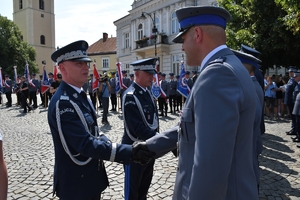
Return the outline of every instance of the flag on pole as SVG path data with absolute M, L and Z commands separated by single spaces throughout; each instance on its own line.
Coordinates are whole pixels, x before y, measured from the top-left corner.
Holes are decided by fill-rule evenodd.
M 92 88 L 92 91 L 95 92 L 97 90 L 100 77 L 98 72 L 96 68 L 96 64 L 94 62 L 93 67 L 94 67 L 93 72 Z
M 120 78 L 121 77 L 120 64 L 118 61 L 116 64 L 116 73 L 117 71 L 116 76 L 116 89 L 115 87 L 116 93 L 119 93 L 121 89 Z
M 154 98 L 157 99 L 160 97 L 161 93 L 161 89 L 160 84 L 158 78 L 158 74 L 154 74 L 153 77 L 153 81 L 151 89 L 152 93 Z M 158 72 L 159 61 L 157 60 L 155 64 L 155 70 Z
M 44 94 L 50 87 L 50 83 L 49 83 L 47 74 L 45 68 L 44 68 L 42 85 L 41 90 L 42 94 Z
M 35 86 L 32 82 L 30 76 L 29 68 L 29 64 L 27 63 L 26 63 L 24 75 L 26 79 L 30 85 L 30 86 L 35 87 Z
M 190 93 L 190 89 L 188 85 L 187 84 L 187 80 L 185 78 L 185 72 L 184 65 L 184 61 L 181 61 L 181 71 L 179 79 L 177 85 L 177 91 L 186 98 L 187 98 L 188 94 Z
M 54 81 L 58 80 L 57 79 L 58 70 L 56 65 L 55 64 L 53 72 L 54 76 Z
M 120 88 L 119 90 L 122 89 L 127 89 L 127 85 L 126 87 L 123 83 L 123 76 L 121 72 L 122 72 L 121 67 L 121 63 L 119 62 L 117 62 L 116 66 L 117 64 L 117 75 L 119 80 L 118 80 Z

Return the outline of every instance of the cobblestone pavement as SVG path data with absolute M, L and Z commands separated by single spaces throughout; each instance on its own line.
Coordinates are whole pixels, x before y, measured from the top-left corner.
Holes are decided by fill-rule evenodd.
M 47 121 L 47 110 L 43 108 L 39 108 L 32 112 L 23 114 L 21 109 L 15 106 L 8 108 L 0 104 L 0 128 L 3 132 L 4 148 L 4 154 L 7 165 L 9 177 L 9 189 L 8 199 L 59 199 L 52 196 L 52 188 L 54 159 L 53 144 L 52 139 Z M 300 177 L 299 179 L 300 166 L 299 157 L 300 151 L 285 133 L 290 127 L 290 120 L 283 118 L 280 120 L 266 120 L 266 132 L 263 136 L 264 149 L 262 154 L 259 159 L 261 171 L 260 200 L 300 199 Z M 149 199 L 153 200 L 166 199 L 172 199 L 172 196 L 176 173 L 177 159 L 170 153 L 165 156 L 156 160 L 154 174 L 148 195 Z M 108 174 L 110 185 L 102 194 L 102 199 L 123 199 L 123 186 L 124 180 L 123 166 L 119 164 L 106 161 L 105 163 Z M 108 118 L 110 125 L 101 126 L 101 130 L 114 142 L 120 142 L 123 132 L 122 115 L 116 112 L 110 112 Z M 177 116 L 169 114 L 168 117 L 164 117 L 160 118 L 160 127 L 162 131 L 175 125 L 178 120 Z M 99 126 L 101 123 L 101 116 L 98 120 Z M 12 101 L 15 102 L 15 95 Z M 101 115 L 101 109 L 98 114 Z

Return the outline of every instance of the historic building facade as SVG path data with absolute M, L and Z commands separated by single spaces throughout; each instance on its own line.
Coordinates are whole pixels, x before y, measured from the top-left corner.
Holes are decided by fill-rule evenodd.
M 159 57 L 160 62 L 159 70 L 167 74 L 172 72 L 176 74 L 180 74 L 181 59 L 185 60 L 185 54 L 181 49 L 182 45 L 173 43 L 172 41 L 179 31 L 179 24 L 175 12 L 177 9 L 188 6 L 207 5 L 211 5 L 218 6 L 217 2 L 214 0 L 135 0 L 132 5 L 132 9 L 128 12 L 130 13 L 114 22 L 117 29 L 117 60 L 122 63 L 122 69 L 131 73 L 133 72 L 132 68 L 129 64 L 134 61 L 140 59 L 152 57 Z M 187 70 L 197 70 L 198 66 L 187 66 Z

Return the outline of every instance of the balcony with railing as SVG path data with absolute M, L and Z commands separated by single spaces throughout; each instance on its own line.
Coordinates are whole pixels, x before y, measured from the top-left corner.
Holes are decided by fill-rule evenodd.
M 168 40 L 168 36 L 164 34 L 153 34 L 148 37 L 144 36 L 142 39 L 138 40 L 135 41 L 136 45 L 136 49 L 137 49 L 150 46 L 155 45 L 155 41 L 157 45 L 160 44 L 169 44 Z

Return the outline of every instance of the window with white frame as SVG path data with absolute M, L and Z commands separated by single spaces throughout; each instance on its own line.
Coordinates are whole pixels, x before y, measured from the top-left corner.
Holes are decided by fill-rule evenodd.
M 104 69 L 109 68 L 109 58 L 102 58 L 102 68 Z
M 181 62 L 180 58 L 180 54 L 174 54 L 176 55 L 172 55 L 172 67 L 171 71 L 175 74 L 178 75 L 180 75 L 180 66 Z
M 180 29 L 179 24 L 179 23 L 177 19 L 175 11 L 174 13 L 173 11 L 171 20 L 172 22 L 172 28 L 171 26 L 172 30 L 171 29 L 173 35 L 174 34 L 175 34 L 179 32 L 179 27 Z
M 140 24 L 138 26 L 138 39 L 137 37 L 138 40 L 142 39 L 144 35 L 143 34 L 143 26 L 144 25 Z
M 129 48 L 130 46 L 129 33 L 125 33 L 124 35 L 124 39 L 125 43 L 124 46 L 125 48 Z
M 157 32 L 160 32 L 161 31 L 160 26 L 160 21 L 158 17 L 155 17 L 155 25 L 157 29 Z

